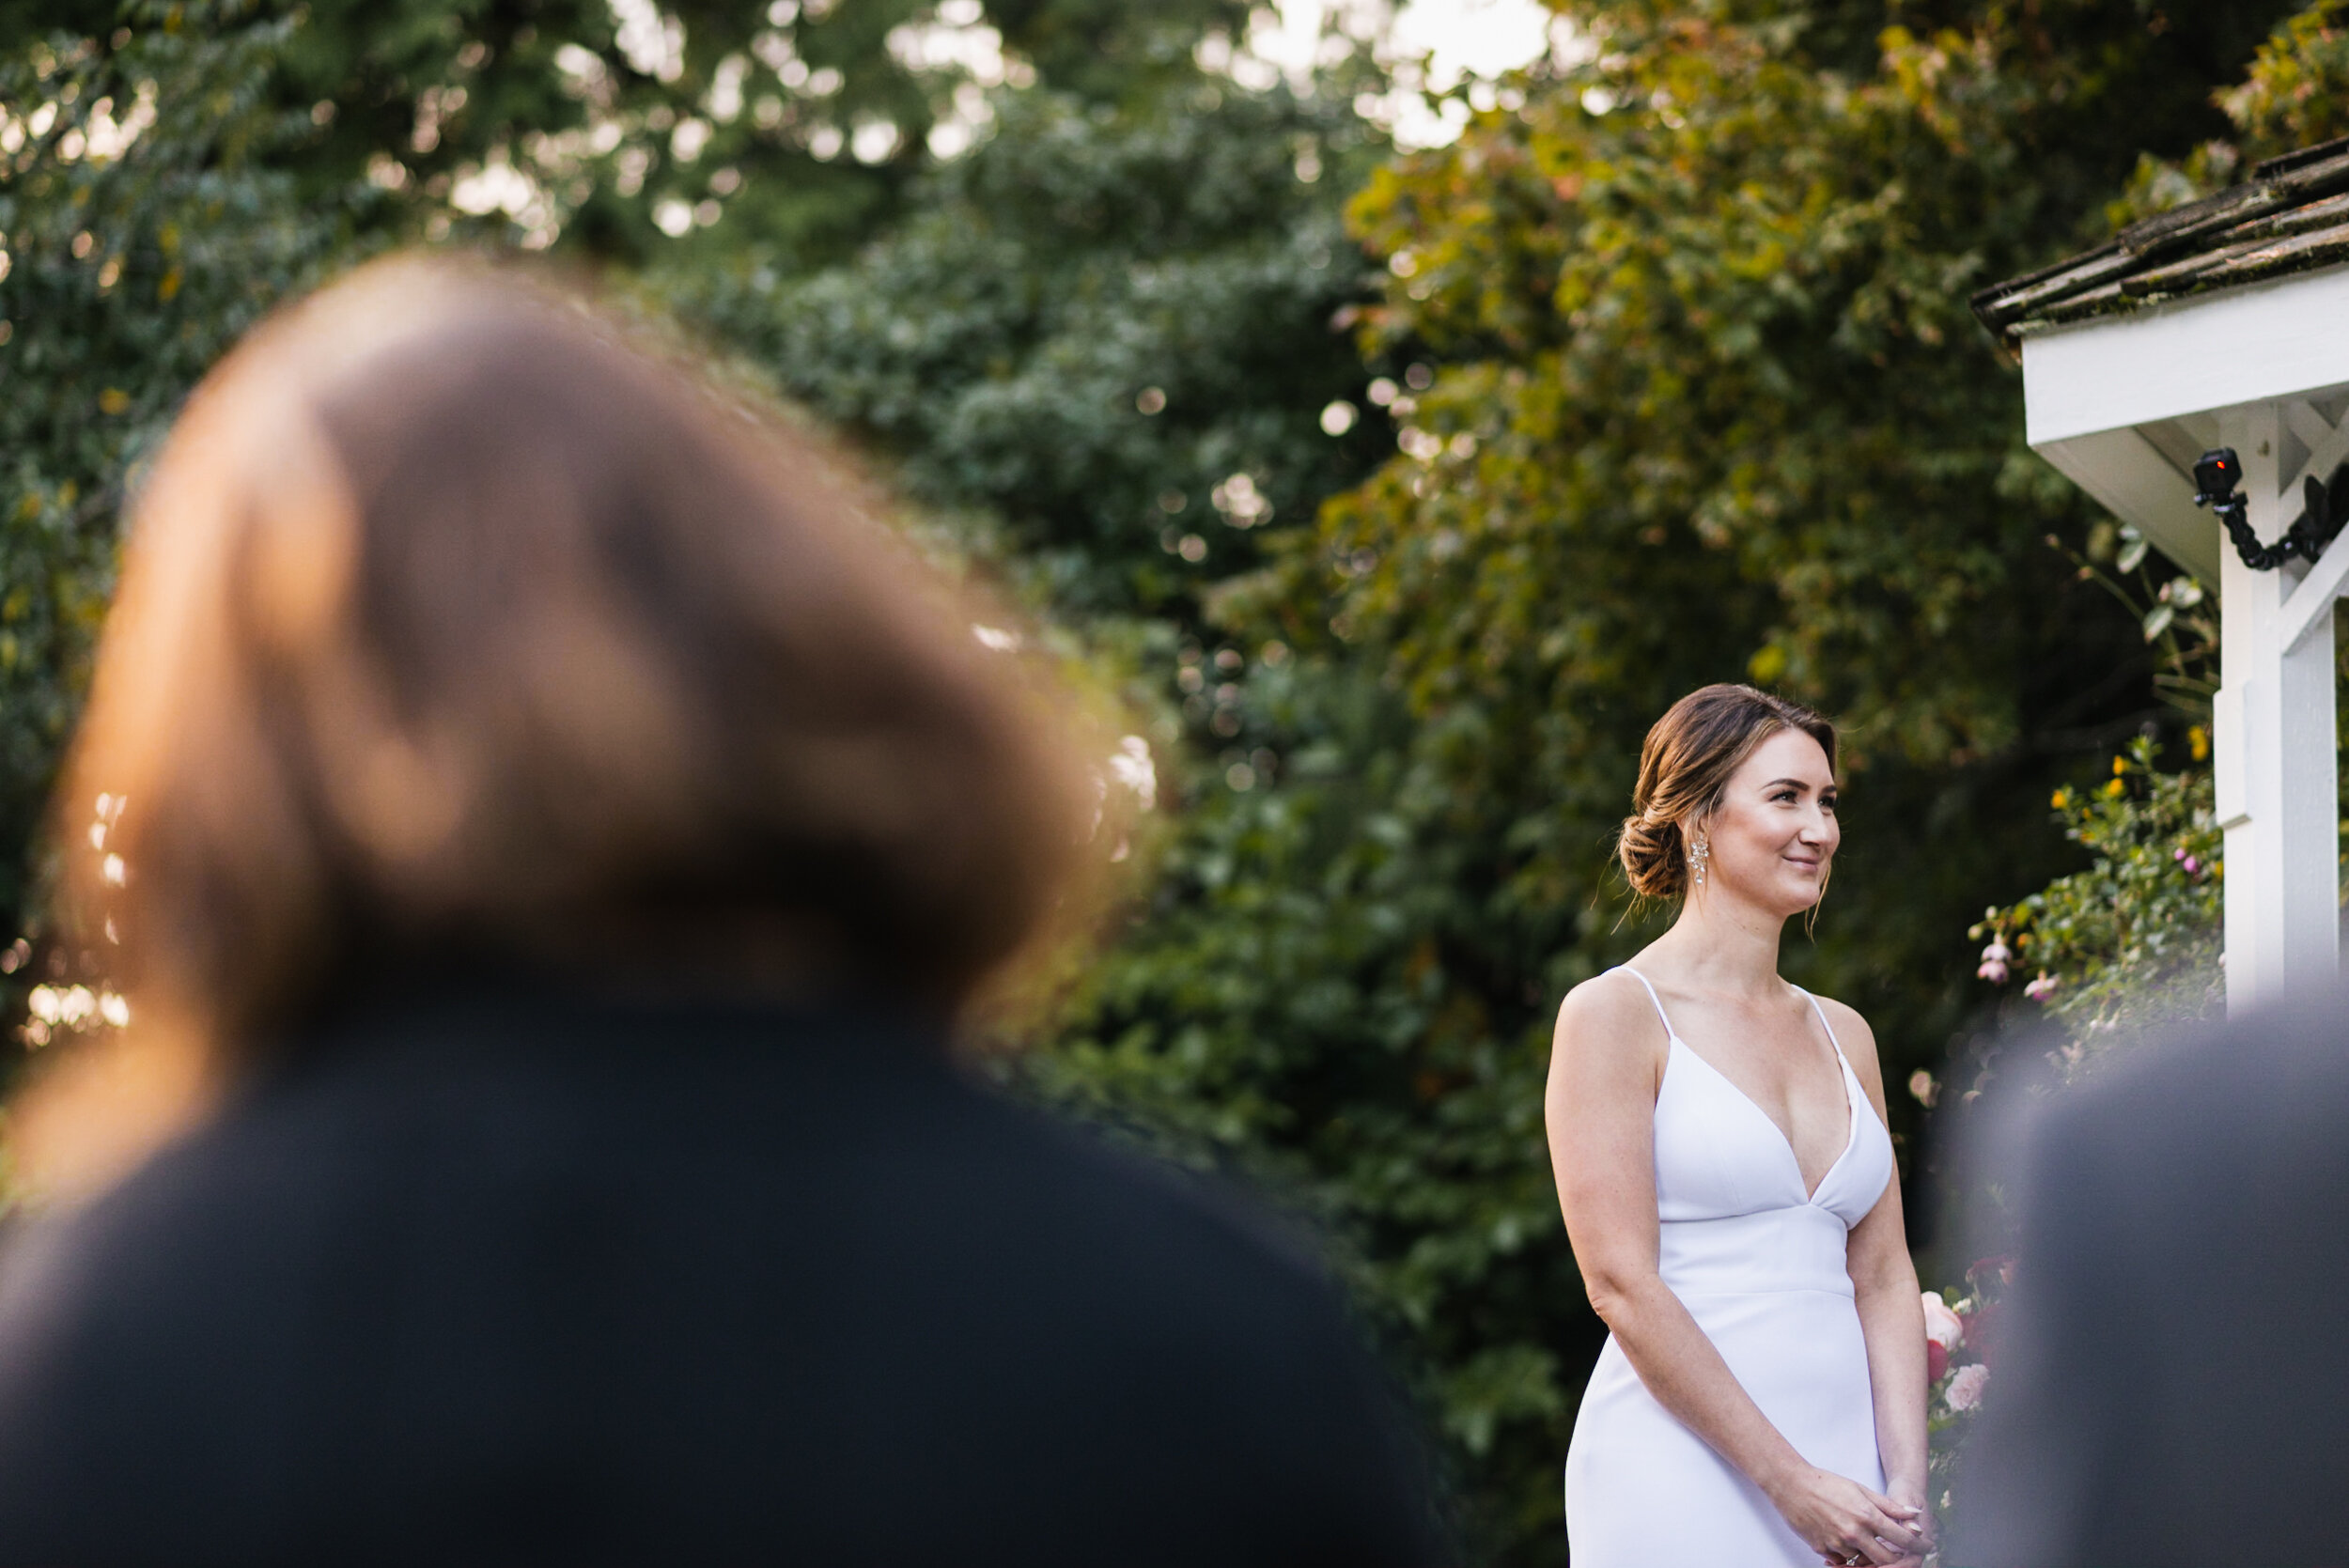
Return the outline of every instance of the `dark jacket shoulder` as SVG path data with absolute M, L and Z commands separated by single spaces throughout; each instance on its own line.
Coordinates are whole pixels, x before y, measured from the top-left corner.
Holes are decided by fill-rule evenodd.
M 1043 1563 L 1110 1551 L 1142 1522 L 1191 1560 L 1302 1561 L 1335 1542 L 1373 1561 L 1412 1561 L 1425 1538 L 1409 1449 L 1338 1299 L 1308 1257 L 1224 1195 L 1143 1165 L 972 1087 L 929 1042 L 867 1018 L 704 1007 L 668 1011 L 567 1005 L 463 1007 L 368 1022 L 264 1081 L 82 1214 L 31 1228 L 0 1262 L 0 1561 L 270 1561 L 350 1554 L 365 1539 L 385 1562 L 477 1558 L 491 1541 L 513 1560 L 599 1561 L 690 1551 L 944 1560 L 981 1543 Z M 910 1485 L 934 1504 L 910 1512 L 889 1499 Z
M 2008 1183 L 2019 1204 L 2018 1273 L 1981 1430 L 1968 1452 L 1969 1497 L 1950 1560 L 2023 1568 L 2083 1568 L 2108 1562 L 2186 1565 L 2252 1560 L 2264 1520 L 2334 1483 L 2349 1461 L 2337 1413 L 2349 1399 L 2349 1369 L 2336 1353 L 2340 1302 L 2349 1296 L 2349 1014 L 2336 993 L 2145 1044 L 2087 1082 L 2051 1096 L 2024 1132 Z

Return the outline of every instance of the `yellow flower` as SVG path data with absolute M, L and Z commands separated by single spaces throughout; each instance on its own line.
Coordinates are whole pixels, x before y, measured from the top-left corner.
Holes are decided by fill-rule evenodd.
M 2112 768 L 2112 773 L 2117 779 L 2126 773 L 2128 767 L 2126 759 L 2121 756 L 2117 756 L 2113 759 Z
M 2121 779 L 2116 777 L 2106 784 L 2103 792 L 2108 798 L 2120 799 L 2125 794 L 2126 786 Z
M 109 415 L 119 415 L 127 410 L 130 404 L 129 395 L 119 388 L 107 388 L 101 393 L 98 400 L 101 411 Z
M 2051 806 L 2059 811 L 2067 809 L 2070 803 L 2070 797 L 2068 789 L 2059 787 L 2051 797 Z
M 181 285 L 181 272 L 175 266 L 167 270 L 158 286 L 158 299 L 166 303 L 175 297 Z
M 2196 762 L 2205 761 L 2210 753 L 2211 746 L 2209 734 L 2203 726 L 2197 725 L 2190 727 L 2187 734 L 2190 754 Z

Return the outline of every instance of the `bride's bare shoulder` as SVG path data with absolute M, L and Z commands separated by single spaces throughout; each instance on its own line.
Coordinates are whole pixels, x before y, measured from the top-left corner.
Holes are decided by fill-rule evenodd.
M 1655 1005 L 1637 978 L 1627 972 L 1613 970 L 1573 986 L 1561 1002 L 1553 1036 L 1556 1050 L 1601 1049 L 1615 1053 L 1630 1043 L 1654 1049 L 1662 1047 L 1663 1034 Z

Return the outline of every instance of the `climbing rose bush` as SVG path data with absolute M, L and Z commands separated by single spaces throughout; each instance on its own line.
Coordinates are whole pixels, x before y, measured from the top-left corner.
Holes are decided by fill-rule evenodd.
M 2000 1256 L 1979 1260 L 1967 1270 L 1964 1287 L 1923 1293 L 1928 1364 L 1928 1497 L 1945 1530 L 1956 1505 L 1955 1480 L 1960 1454 L 1980 1415 L 1994 1381 L 2000 1297 L 2014 1278 L 2014 1260 Z
M 1922 1294 L 1928 1358 L 1928 1381 L 1937 1384 L 1949 1370 L 1952 1358 L 1964 1343 L 1964 1323 L 1942 1294 L 1928 1291 Z
M 2206 732 L 2198 726 L 2188 732 L 2189 761 L 2176 771 L 2164 771 L 2155 740 L 2142 737 L 2111 762 L 2109 776 L 2095 786 L 2057 789 L 2050 803 L 2068 838 L 2094 854 L 2092 863 L 2005 908 L 1991 908 L 1968 934 L 1983 944 L 1976 976 L 2001 987 L 2023 976 L 2022 996 L 2063 1023 L 2069 1043 L 2057 1053 L 2067 1074 L 2081 1071 L 2104 1046 L 2149 1023 L 2216 1016 L 2224 1001 L 2219 951 L 2223 897 L 2222 838 L 2215 823 Z

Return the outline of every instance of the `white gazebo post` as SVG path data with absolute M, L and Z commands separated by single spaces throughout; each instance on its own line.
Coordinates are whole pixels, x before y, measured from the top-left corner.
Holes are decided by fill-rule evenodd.
M 2330 518 L 2348 510 L 2349 364 L 2349 141 L 2262 164 L 2249 183 L 2137 225 L 2100 250 L 1984 292 L 1974 303 L 1985 322 L 2020 347 L 2030 445 L 2219 596 L 2222 672 L 2213 733 L 2217 815 L 2225 833 L 2224 946 L 2230 1011 L 2265 1005 L 2290 988 L 2325 982 L 2338 971 L 2341 913 L 2333 604 L 2349 587 L 2349 538 L 2329 539 Z M 2197 496 L 2197 459 L 2220 447 L 2237 454 L 2254 565 Z
M 2338 963 L 2339 895 L 2333 603 L 2349 553 L 2345 547 L 2319 557 L 2316 574 L 2297 561 L 2270 571 L 2255 571 L 2229 549 L 2221 567 L 2221 687 L 2215 704 L 2214 758 L 2217 818 L 2226 837 L 2225 944 L 2231 1008 L 2272 999 L 2293 984 L 2331 977 Z M 2279 538 L 2296 512 L 2302 474 L 2280 473 L 2284 423 L 2301 421 L 2301 443 L 2338 447 L 2340 436 L 2301 399 L 2232 409 L 2220 419 L 2225 442 L 2242 455 L 2250 523 L 2264 542 Z M 2335 451 L 2317 454 L 2327 474 L 2342 458 Z

